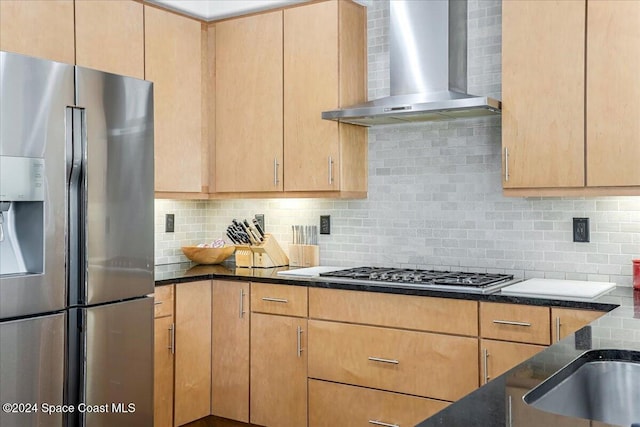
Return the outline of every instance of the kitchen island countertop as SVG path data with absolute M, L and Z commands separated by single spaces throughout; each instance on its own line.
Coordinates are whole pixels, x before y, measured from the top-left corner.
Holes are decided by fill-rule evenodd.
M 278 276 L 278 272 L 289 268 L 283 267 L 266 269 L 238 268 L 231 262 L 218 265 L 196 265 L 189 263 L 156 266 L 156 286 L 201 280 L 237 280 L 316 287 L 474 300 L 481 301 L 600 310 L 609 312 L 587 326 L 590 330 L 585 341 L 585 330 L 572 334 L 498 377 L 421 423 L 416 427 L 432 427 L 439 426 L 518 427 L 519 421 L 513 418 L 514 410 L 509 411 L 508 404 L 510 395 L 512 404 L 521 405 L 517 412 L 526 416 L 531 424 L 531 417 L 544 417 L 544 427 L 566 426 L 581 420 L 556 415 L 547 420 L 548 415 L 521 402 L 522 394 L 540 383 L 584 352 L 593 349 L 619 349 L 640 351 L 640 292 L 628 287 L 619 287 L 593 301 L 576 301 L 557 299 L 500 295 L 499 293 L 487 295 L 447 291 L 408 289 L 393 287 L 346 284 L 308 278 L 302 279 Z M 514 390 L 520 394 L 512 396 Z M 511 411 L 512 423 L 508 419 Z

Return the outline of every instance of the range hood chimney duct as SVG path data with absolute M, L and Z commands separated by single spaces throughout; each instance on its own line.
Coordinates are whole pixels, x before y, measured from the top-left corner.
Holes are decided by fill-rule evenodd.
M 364 126 L 484 116 L 500 114 L 501 102 L 492 98 L 467 94 L 467 0 L 390 0 L 390 96 L 347 108 L 323 112 L 321 118 Z

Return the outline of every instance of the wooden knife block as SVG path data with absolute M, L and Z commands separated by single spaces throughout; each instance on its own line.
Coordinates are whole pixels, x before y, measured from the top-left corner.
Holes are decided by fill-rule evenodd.
M 319 265 L 319 245 L 312 245 L 290 244 L 289 247 L 289 265 L 293 267 L 311 267 Z
M 236 245 L 235 259 L 236 259 L 236 267 L 270 268 L 289 265 L 289 259 L 276 240 L 271 234 L 265 234 L 263 242 L 259 245 Z

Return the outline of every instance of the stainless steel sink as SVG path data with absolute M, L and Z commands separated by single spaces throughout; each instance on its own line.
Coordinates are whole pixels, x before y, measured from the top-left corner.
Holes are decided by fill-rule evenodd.
M 523 399 L 527 404 L 544 411 L 569 416 L 600 421 L 605 423 L 626 426 L 640 427 L 640 352 L 617 350 L 593 350 L 585 353 L 560 370 L 526 394 Z

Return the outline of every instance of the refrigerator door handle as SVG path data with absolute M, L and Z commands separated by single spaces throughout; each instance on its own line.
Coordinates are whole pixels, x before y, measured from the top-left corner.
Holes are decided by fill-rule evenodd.
M 86 133 L 85 127 L 86 119 L 84 109 L 75 107 L 67 107 L 67 132 L 66 139 L 67 161 L 67 172 L 68 180 L 67 187 L 68 217 L 67 230 L 67 259 L 69 264 L 68 279 L 69 304 L 73 306 L 83 302 L 84 298 L 83 294 L 86 270 L 85 260 L 86 246 L 86 241 L 83 224 L 86 217 L 86 175 L 85 171 L 86 161 L 85 137 Z

